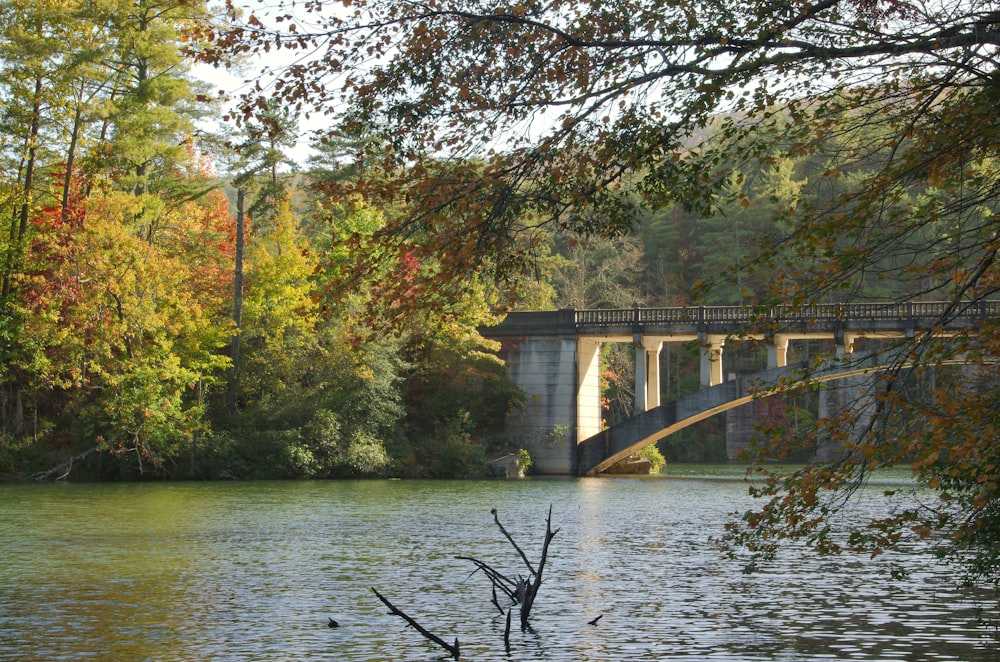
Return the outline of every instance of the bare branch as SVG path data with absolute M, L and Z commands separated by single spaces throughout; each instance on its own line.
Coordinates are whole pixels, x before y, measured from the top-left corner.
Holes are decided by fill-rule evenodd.
M 450 644 L 427 630 L 423 627 L 414 619 L 395 606 L 386 598 L 373 587 L 371 589 L 382 603 L 386 605 L 389 609 L 391 614 L 401 617 L 424 637 L 442 647 L 452 655 L 453 659 L 458 660 L 460 656 L 460 643 L 456 637 L 454 644 Z

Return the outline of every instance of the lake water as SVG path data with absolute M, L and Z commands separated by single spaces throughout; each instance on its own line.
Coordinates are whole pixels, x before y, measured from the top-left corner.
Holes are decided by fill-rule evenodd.
M 710 543 L 730 514 L 748 502 L 740 470 L 677 466 L 666 477 L 462 482 L 422 481 L 0 485 L 0 660 L 436 660 L 447 654 L 385 610 L 371 591 L 372 586 L 444 640 L 461 640 L 462 660 L 997 660 L 994 632 L 980 623 L 979 616 L 996 617 L 987 596 L 956 587 L 956 571 L 937 565 L 927 549 L 896 558 L 818 557 L 789 550 L 763 572 L 744 576 L 738 563 L 721 558 Z M 524 567 L 492 521 L 491 507 L 533 561 L 539 557 L 549 505 L 558 533 L 552 542 L 544 581 L 532 614 L 533 631 L 511 630 L 509 654 L 503 650 L 504 619 L 491 603 L 489 582 L 456 554 L 476 557 L 513 576 Z M 904 561 L 913 572 L 905 582 L 889 578 L 888 563 Z M 861 515 L 878 500 L 874 497 L 853 507 Z M 341 628 L 328 628 L 328 616 L 339 620 Z

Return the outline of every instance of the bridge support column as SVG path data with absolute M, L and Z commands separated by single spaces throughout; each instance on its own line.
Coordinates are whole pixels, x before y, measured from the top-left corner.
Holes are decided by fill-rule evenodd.
M 713 386 L 723 383 L 722 351 L 726 336 L 711 334 L 700 334 L 699 339 L 702 343 L 701 354 L 700 382 L 702 386 Z
M 577 441 L 600 430 L 599 368 L 597 360 L 600 342 L 582 341 L 575 335 L 515 336 L 506 356 L 510 378 L 522 389 L 525 398 L 524 407 L 510 413 L 507 422 L 507 432 L 512 442 L 530 453 L 534 471 L 541 474 L 575 475 Z M 585 430 L 576 429 L 583 424 Z
M 590 437 L 600 432 L 603 426 L 600 386 L 600 368 L 599 364 L 601 341 L 580 337 L 577 341 L 576 418 L 576 441 Z
M 843 358 L 848 355 L 853 353 L 854 343 L 859 335 L 841 332 L 836 332 L 834 336 L 835 340 L 835 353 L 837 358 Z
M 663 341 L 655 341 L 637 337 L 634 341 L 636 352 L 635 397 L 634 413 L 638 414 L 660 405 L 660 389 L 659 356 Z
M 774 368 L 785 367 L 787 364 L 787 354 L 789 343 L 789 337 L 777 334 L 770 339 L 770 341 L 767 346 L 768 356 L 767 368 Z
M 814 460 L 822 462 L 836 461 L 844 457 L 849 443 L 862 441 L 878 403 L 876 396 L 871 391 L 873 385 L 865 375 L 857 375 L 843 378 L 826 384 L 819 390 L 818 419 L 827 420 L 845 417 L 850 420 L 849 428 L 841 430 L 842 435 L 832 435 L 827 431 L 817 440 Z

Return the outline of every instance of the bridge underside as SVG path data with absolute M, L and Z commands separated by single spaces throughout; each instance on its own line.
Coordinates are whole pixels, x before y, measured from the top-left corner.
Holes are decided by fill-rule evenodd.
M 684 428 L 715 415 L 749 403 L 756 399 L 786 392 L 803 383 L 823 383 L 860 376 L 879 371 L 898 362 L 900 355 L 897 350 L 882 351 L 849 358 L 832 358 L 822 368 L 807 370 L 805 364 L 768 369 L 759 373 L 706 388 L 638 414 L 621 423 L 580 441 L 577 446 L 577 475 L 594 475 L 606 470 L 646 446 Z M 863 388 L 849 390 L 854 407 L 866 408 L 874 401 L 872 394 L 867 394 Z M 836 391 L 830 389 L 820 395 L 830 394 L 836 397 Z
M 544 336 L 520 339 L 509 352 L 508 369 L 512 379 L 521 387 L 526 397 L 524 407 L 509 418 L 507 426 L 511 441 L 530 453 L 535 473 L 551 475 L 580 475 L 600 472 L 644 446 L 678 430 L 751 401 L 749 386 L 752 382 L 768 383 L 790 373 L 795 368 L 779 365 L 757 375 L 720 383 L 721 378 L 708 380 L 698 392 L 660 406 L 659 357 L 660 338 L 636 346 L 636 416 L 609 430 L 604 429 L 600 396 L 600 348 L 602 343 L 620 341 L 614 336 Z M 719 353 L 710 347 L 703 357 L 703 375 L 721 375 Z
M 578 443 L 576 465 L 578 475 L 592 475 L 604 471 L 646 446 L 677 431 L 720 413 L 751 402 L 754 398 L 747 387 L 750 381 L 736 380 L 701 389 L 694 393 L 649 409 L 583 440 Z M 753 382 L 773 379 L 787 373 L 788 368 L 778 368 L 756 375 Z

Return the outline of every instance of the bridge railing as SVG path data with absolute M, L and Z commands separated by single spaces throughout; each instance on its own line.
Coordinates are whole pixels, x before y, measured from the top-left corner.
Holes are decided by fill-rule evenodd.
M 645 309 L 611 309 L 607 310 L 593 309 L 587 310 L 575 310 L 575 322 L 577 326 L 585 325 L 606 326 L 629 325 L 637 321 L 636 310 L 647 310 Z M 671 310 L 669 309 L 656 309 L 659 310 Z
M 933 322 L 948 315 L 951 321 L 969 321 L 989 317 L 1000 316 L 1000 301 L 989 300 L 959 304 L 956 309 L 954 302 L 938 301 L 914 301 L 883 303 L 820 304 L 798 306 L 779 306 L 766 310 L 742 306 L 701 306 L 617 309 L 587 309 L 573 311 L 576 327 L 598 327 L 660 325 L 678 325 L 747 324 L 764 321 L 787 323 L 800 323 L 842 321 L 896 321 Z
M 699 319 L 697 310 L 693 307 L 675 307 L 673 308 L 644 308 L 638 309 L 639 321 L 643 323 L 654 324 L 687 323 L 695 322 Z

